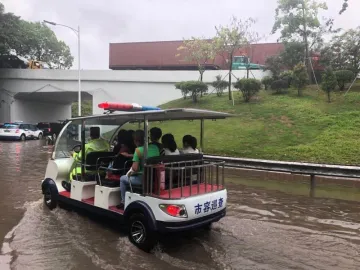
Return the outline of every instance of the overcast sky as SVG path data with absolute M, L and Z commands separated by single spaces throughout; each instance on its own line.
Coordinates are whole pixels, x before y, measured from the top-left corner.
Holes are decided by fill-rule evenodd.
M 252 17 L 258 20 L 255 28 L 264 38 L 262 42 L 275 42 L 278 36 L 271 36 L 270 32 L 274 21 L 274 12 L 277 0 L 131 0 L 4 0 L 0 0 L 5 6 L 6 11 L 12 12 L 26 20 L 35 21 L 49 20 L 76 28 L 80 24 L 81 34 L 81 63 L 82 69 L 108 69 L 109 59 L 109 43 L 125 42 L 169 40 L 178 40 L 193 36 L 213 37 L 215 33 L 214 25 L 226 25 L 232 15 L 243 18 Z M 335 18 L 336 27 L 347 29 L 356 27 L 360 25 L 360 18 L 357 13 L 360 9 L 360 0 L 349 0 L 350 9 L 340 17 L 338 13 L 342 5 L 343 0 L 326 0 L 329 10 L 321 15 Z M 75 59 L 73 68 L 77 68 L 77 38 L 71 30 L 57 26 L 50 26 L 54 31 L 60 40 L 64 40 L 70 47 Z

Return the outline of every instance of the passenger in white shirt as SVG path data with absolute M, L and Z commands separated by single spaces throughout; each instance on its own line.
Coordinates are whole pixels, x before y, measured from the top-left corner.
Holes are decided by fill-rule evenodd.
M 162 143 L 165 155 L 180 155 L 180 153 L 178 149 L 177 150 L 177 145 L 175 141 L 174 136 L 171 134 L 166 134 L 162 136 Z
M 195 147 L 197 147 L 197 139 L 194 137 L 190 135 L 185 135 L 183 138 L 183 148 L 181 151 L 182 154 L 195 154 L 199 153 L 199 150 Z

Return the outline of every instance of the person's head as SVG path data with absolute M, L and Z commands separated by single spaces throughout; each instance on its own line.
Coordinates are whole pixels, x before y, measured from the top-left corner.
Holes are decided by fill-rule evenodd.
M 133 130 L 128 130 L 128 132 L 134 141 L 135 135 L 135 131 Z
M 118 132 L 117 139 L 117 143 L 120 144 L 124 144 L 125 142 L 126 137 L 127 135 L 127 131 L 123 129 L 122 129 Z
M 144 138 L 145 134 L 143 130 L 136 130 L 134 136 L 134 142 L 137 147 L 143 146 L 144 144 Z
M 177 149 L 177 145 L 175 141 L 174 136 L 171 134 L 165 134 L 164 136 L 163 134 L 161 141 L 162 139 L 162 143 L 164 147 L 165 148 L 169 149 L 172 153 L 173 152 Z
M 191 136 L 193 137 L 191 137 L 191 142 L 190 146 L 195 150 L 197 147 L 197 141 L 196 137 Z
M 96 139 L 100 138 L 100 127 L 90 127 L 90 135 L 91 139 Z
M 162 135 L 162 131 L 161 129 L 157 127 L 154 127 L 150 129 L 150 140 L 153 142 L 158 142 L 160 139 Z
M 185 135 L 183 138 L 182 143 L 183 141 L 183 146 L 184 148 L 191 147 L 192 137 L 191 135 Z
M 128 131 L 126 131 L 126 133 L 124 135 L 123 141 L 122 139 L 124 145 L 133 150 L 134 146 L 134 143 L 133 134 Z

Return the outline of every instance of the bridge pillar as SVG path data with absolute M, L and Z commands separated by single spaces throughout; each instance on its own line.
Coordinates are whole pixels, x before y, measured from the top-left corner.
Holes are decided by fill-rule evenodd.
M 13 103 L 13 99 L 12 95 L 5 90 L 4 89 L 0 89 L 0 123 L 9 122 L 11 117 L 11 112 L 10 114 L 11 107 L 12 101 Z

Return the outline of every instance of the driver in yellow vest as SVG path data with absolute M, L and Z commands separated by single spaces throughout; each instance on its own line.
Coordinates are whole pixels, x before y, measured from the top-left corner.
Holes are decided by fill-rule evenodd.
M 90 139 L 85 145 L 85 158 L 91 152 L 106 152 L 110 151 L 110 146 L 109 142 L 104 139 L 100 137 L 100 128 L 98 127 L 91 127 L 90 130 Z M 71 172 L 69 177 L 69 181 L 63 181 L 62 184 L 65 190 L 69 191 L 71 190 L 71 186 L 70 184 L 73 179 L 76 179 L 76 174 L 81 174 L 81 166 L 77 163 L 81 163 L 81 157 L 82 151 L 78 152 L 80 153 L 73 152 L 74 163 L 72 167 L 76 166 Z

